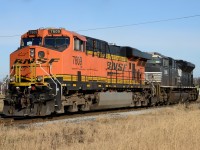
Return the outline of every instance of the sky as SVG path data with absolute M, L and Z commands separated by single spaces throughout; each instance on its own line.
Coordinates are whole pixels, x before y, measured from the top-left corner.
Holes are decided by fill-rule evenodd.
M 182 59 L 193 63 L 196 67 L 194 71 L 194 77 L 200 77 L 200 16 L 170 21 L 166 21 L 154 23 L 140 24 L 141 23 L 177 18 L 196 15 L 200 15 L 200 1 L 196 0 L 122 0 L 44 0 L 0 0 L 0 53 L 0 81 L 9 73 L 9 57 L 10 53 L 17 49 L 20 43 L 20 36 L 29 30 L 49 27 L 64 28 L 68 30 L 77 32 L 80 34 L 104 40 L 108 42 L 123 46 L 130 46 L 146 52 L 151 52 L 155 51 L 167 56 L 177 59 Z M 112 28 L 93 30 L 86 30 L 88 29 L 92 29 L 108 27 L 113 27 L 115 26 L 125 26 L 119 28 Z M 139 25 L 126 26 L 131 24 L 137 24 Z

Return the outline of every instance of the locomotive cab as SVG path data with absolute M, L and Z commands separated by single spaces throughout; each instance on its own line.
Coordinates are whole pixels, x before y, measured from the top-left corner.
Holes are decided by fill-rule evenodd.
M 84 51 L 84 48 L 86 40 L 81 36 L 75 33 L 62 29 L 51 29 L 45 29 L 31 30 L 21 36 L 20 46 L 17 50 L 10 54 L 10 80 L 6 98 L 4 101 L 4 113 L 7 115 L 13 115 L 11 114 L 20 115 L 47 115 L 52 113 L 56 109 L 61 109 L 61 101 L 60 103 L 62 88 L 61 82 L 56 75 L 63 74 L 63 54 L 65 51 L 65 59 L 72 48 L 79 50 Z M 42 105 L 47 108 L 45 108 L 38 111 L 34 110 L 40 106 L 38 105 Z M 16 105 L 19 109 L 15 110 Z M 27 112 L 27 107 L 29 108 L 28 113 Z

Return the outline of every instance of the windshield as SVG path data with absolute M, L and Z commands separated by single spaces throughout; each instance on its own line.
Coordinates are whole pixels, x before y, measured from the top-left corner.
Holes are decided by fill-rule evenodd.
M 36 45 L 41 45 L 42 41 L 42 38 L 38 37 L 33 37 L 35 38 L 23 38 L 21 43 L 21 47 L 29 46 Z
M 147 60 L 147 63 L 157 64 L 161 64 L 161 60 L 158 58 L 152 58 L 151 60 Z
M 65 50 L 69 45 L 70 41 L 68 37 L 45 37 L 45 41 L 44 44 L 45 42 L 45 47 L 51 48 L 56 50 L 61 51 Z

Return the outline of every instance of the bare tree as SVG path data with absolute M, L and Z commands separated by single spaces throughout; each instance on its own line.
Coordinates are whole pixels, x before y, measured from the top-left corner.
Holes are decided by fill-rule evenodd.
M 8 80 L 8 76 L 7 76 L 3 78 L 3 81 L 0 81 L 0 95 L 5 94 L 6 87 Z
M 195 86 L 199 86 L 200 88 L 200 77 L 195 77 L 194 80 L 194 84 Z

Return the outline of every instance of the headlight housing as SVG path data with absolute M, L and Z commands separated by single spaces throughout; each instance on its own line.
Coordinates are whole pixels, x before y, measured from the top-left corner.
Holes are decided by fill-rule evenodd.
M 35 48 L 30 48 L 30 57 L 32 57 L 32 59 L 35 55 Z
M 36 77 L 37 82 L 42 82 L 43 80 L 43 76 L 37 76 L 37 79 Z
M 15 80 L 15 76 L 10 76 L 10 82 L 14 82 Z
M 44 51 L 39 51 L 38 54 L 39 59 L 40 58 L 44 58 L 45 56 L 45 55 Z

